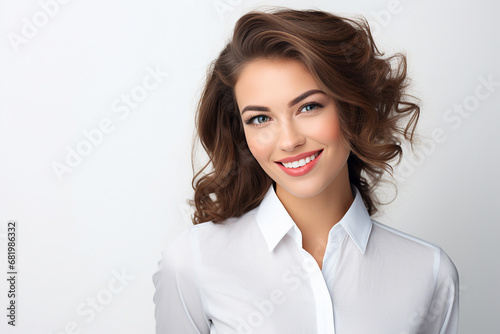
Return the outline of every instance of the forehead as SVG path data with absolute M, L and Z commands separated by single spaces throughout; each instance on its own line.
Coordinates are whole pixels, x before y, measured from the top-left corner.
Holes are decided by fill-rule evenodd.
M 288 59 L 258 59 L 250 62 L 244 66 L 239 76 L 234 89 L 237 101 L 241 109 L 241 104 L 254 103 L 276 102 L 282 100 L 287 102 L 291 99 L 310 89 L 319 89 L 319 86 L 312 75 L 305 66 L 300 61 Z

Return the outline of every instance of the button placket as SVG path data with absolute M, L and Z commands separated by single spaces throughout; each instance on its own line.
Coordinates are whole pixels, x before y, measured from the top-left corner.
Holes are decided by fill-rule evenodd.
M 302 248 L 300 248 L 303 259 L 302 267 L 305 269 L 310 279 L 312 289 L 316 305 L 317 323 L 318 333 L 323 333 L 328 334 L 335 333 L 335 329 L 332 302 L 329 290 L 326 284 L 322 271 L 313 256 Z

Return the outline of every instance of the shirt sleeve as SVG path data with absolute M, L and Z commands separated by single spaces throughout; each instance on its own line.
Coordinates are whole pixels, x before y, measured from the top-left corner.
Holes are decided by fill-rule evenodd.
M 200 288 L 198 281 L 196 267 L 195 254 L 192 247 L 193 243 L 192 236 L 190 230 L 186 230 L 166 249 L 162 252 L 162 256 L 158 264 L 158 269 L 153 276 L 153 282 L 155 287 L 155 291 L 153 299 L 155 306 L 156 334 L 175 334 L 179 333 L 188 334 L 207 334 L 210 332 L 209 321 L 205 315 Z
M 447 254 L 440 248 L 437 262 L 440 266 L 437 270 L 437 279 L 434 294 L 425 318 L 425 324 L 423 332 L 427 333 L 446 334 L 458 334 L 459 304 L 459 277 L 458 272 L 454 264 Z

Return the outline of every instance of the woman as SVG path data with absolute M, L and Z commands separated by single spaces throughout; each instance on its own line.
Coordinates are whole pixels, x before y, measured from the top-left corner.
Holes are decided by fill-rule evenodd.
M 458 320 L 458 273 L 450 258 L 439 247 L 393 229 L 371 219 L 379 204 L 374 192 L 382 177 L 392 172 L 390 162 L 402 158 L 402 141 L 412 142 L 420 108 L 403 93 L 407 85 L 405 56 L 401 55 L 386 58 L 377 50 L 365 21 L 355 21 L 319 11 L 299 11 L 284 9 L 270 12 L 251 12 L 238 19 L 232 38 L 212 65 L 197 111 L 197 131 L 210 160 L 193 178 L 195 212 L 192 225 L 167 248 L 154 275 L 157 333 L 384 333 L 456 333 Z M 210 163 L 211 171 L 202 174 Z

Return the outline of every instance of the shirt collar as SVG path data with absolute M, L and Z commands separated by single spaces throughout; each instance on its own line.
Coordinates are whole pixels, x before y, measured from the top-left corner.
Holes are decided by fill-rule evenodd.
M 271 185 L 266 195 L 257 209 L 256 218 L 258 226 L 267 244 L 269 251 L 272 252 L 276 246 L 287 233 L 296 225 L 277 196 L 272 185 Z M 339 222 L 335 225 L 340 224 L 357 246 L 363 255 L 366 249 L 372 226 L 372 221 L 364 204 L 359 190 L 353 185 L 351 186 L 355 193 L 354 200 L 346 213 Z

